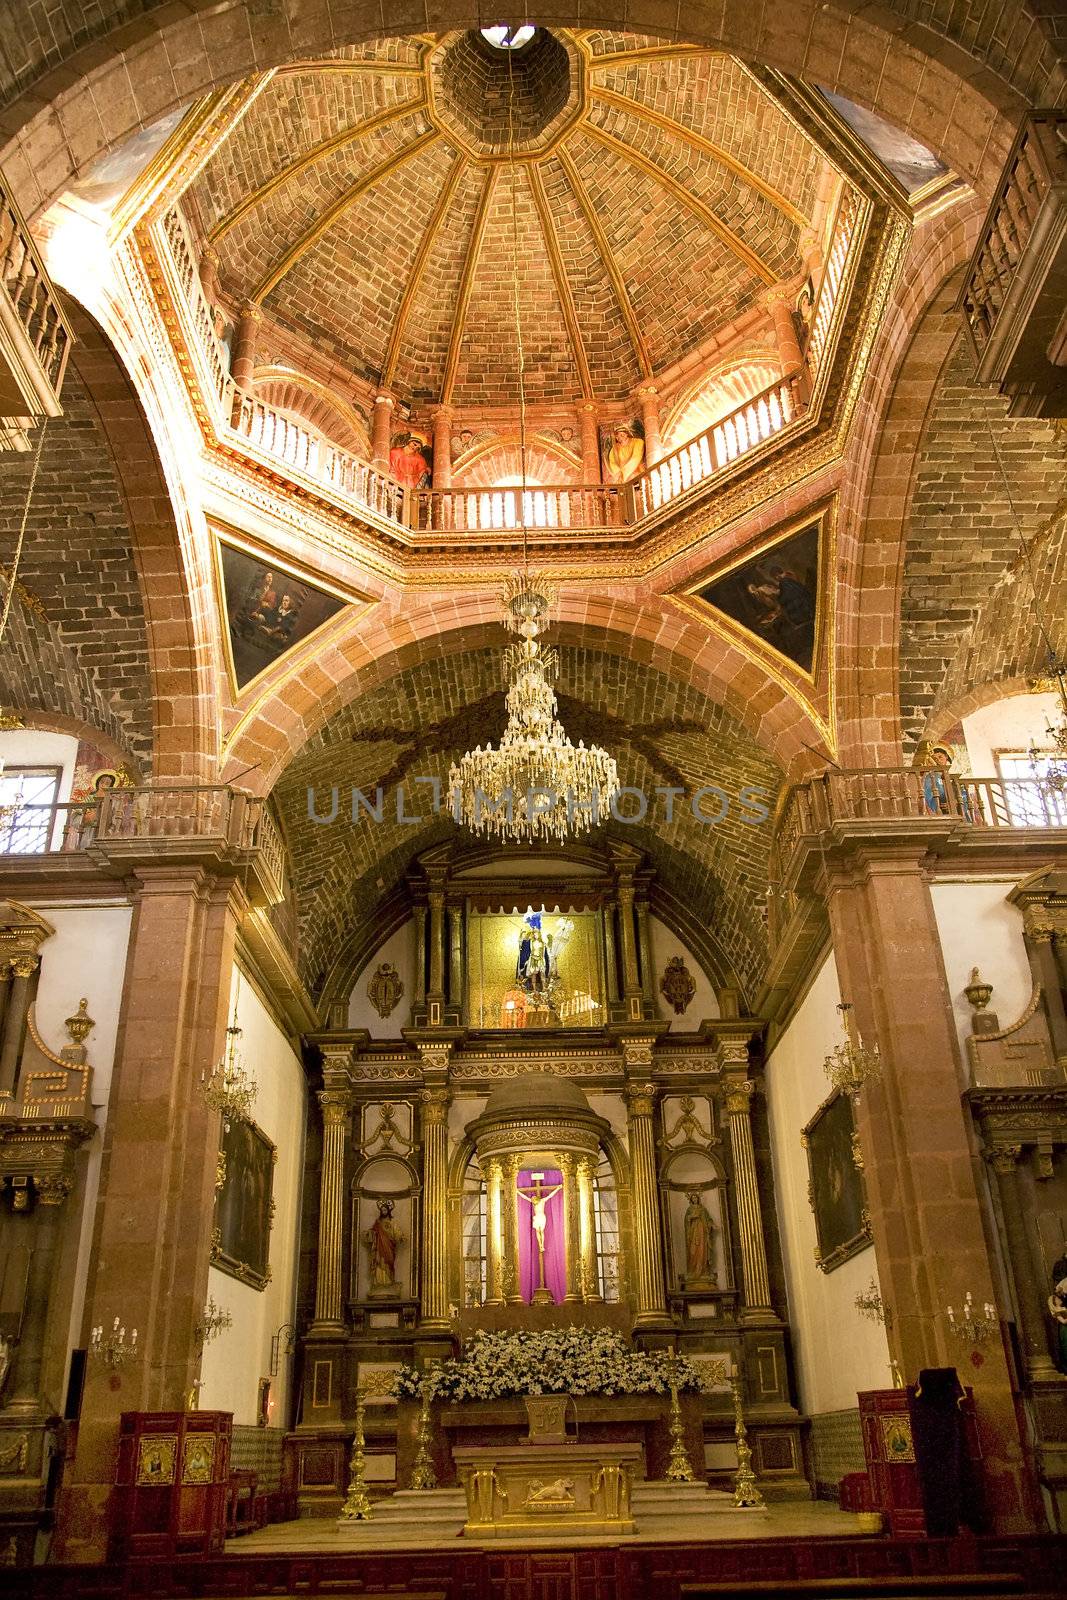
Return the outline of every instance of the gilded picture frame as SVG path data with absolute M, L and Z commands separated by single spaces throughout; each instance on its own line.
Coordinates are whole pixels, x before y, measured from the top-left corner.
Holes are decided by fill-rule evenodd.
M 177 1448 L 177 1434 L 145 1435 L 139 1439 L 135 1481 L 138 1487 L 172 1485 L 175 1479 Z
M 211 1260 L 220 1270 L 261 1291 L 272 1278 L 269 1260 L 271 1231 L 274 1213 L 273 1176 L 277 1155 L 276 1146 L 254 1122 L 233 1117 L 224 1123 L 216 1183 L 215 1223 L 212 1236 Z
M 802 1132 L 801 1141 L 807 1155 L 809 1171 L 809 1198 L 815 1221 L 816 1235 L 815 1260 L 820 1270 L 828 1274 L 873 1243 L 863 1175 L 858 1161 L 854 1107 L 850 1096 L 836 1089 L 819 1107 Z

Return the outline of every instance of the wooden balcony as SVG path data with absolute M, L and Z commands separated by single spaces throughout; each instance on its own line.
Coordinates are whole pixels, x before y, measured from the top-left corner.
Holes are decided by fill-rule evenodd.
M 1011 416 L 1067 417 L 1067 110 L 1039 110 L 1024 119 L 988 211 L 958 302 L 974 349 L 977 382 L 996 386 L 1010 401 Z
M 28 450 L 27 430 L 40 418 L 61 415 L 60 393 L 73 336 L 41 258 L 31 238 L 29 228 L 0 173 L 0 450 Z

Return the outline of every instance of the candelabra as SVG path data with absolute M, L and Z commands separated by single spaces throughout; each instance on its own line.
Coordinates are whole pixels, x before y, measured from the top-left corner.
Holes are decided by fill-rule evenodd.
M 122 1368 L 137 1355 L 137 1328 L 132 1329 L 128 1339 L 125 1326 L 120 1325 L 120 1319 L 117 1315 L 114 1320 L 112 1331 L 105 1337 L 102 1324 L 91 1330 L 89 1350 L 90 1355 L 101 1360 L 112 1369 Z
M 225 1053 L 209 1072 L 205 1070 L 201 1076 L 201 1095 L 209 1109 L 221 1113 L 226 1120 L 248 1121 L 258 1094 L 258 1085 L 254 1077 L 246 1071 L 238 1054 L 237 1043 L 243 1030 L 236 1024 L 236 1008 L 234 1022 L 226 1029 L 228 1042 Z
M 850 1002 L 843 1001 L 836 1007 L 841 1016 L 845 1039 L 824 1058 L 824 1068 L 833 1087 L 849 1094 L 857 1101 L 860 1092 L 867 1083 L 876 1081 L 882 1076 L 882 1066 L 878 1044 L 868 1049 L 856 1031 Z
M 884 1326 L 887 1335 L 892 1331 L 893 1318 L 891 1309 L 882 1299 L 878 1285 L 872 1277 L 867 1289 L 857 1292 L 854 1303 L 861 1315 Z M 903 1377 L 896 1359 L 891 1356 L 889 1362 L 892 1375 L 894 1388 L 904 1388 Z
M 991 1302 L 985 1302 L 981 1315 L 975 1310 L 971 1292 L 967 1290 L 961 1315 L 958 1319 L 952 1305 L 946 1306 L 946 1314 L 952 1334 L 963 1342 L 978 1345 L 988 1342 L 998 1330 L 999 1324 L 996 1308 Z
M 219 1334 L 232 1326 L 233 1318 L 230 1312 L 217 1306 L 212 1297 L 208 1300 L 196 1329 L 201 1344 L 206 1344 Z
M 438 1486 L 430 1446 L 432 1434 L 430 1380 L 424 1377 L 420 1388 L 421 1402 L 417 1431 L 417 1451 L 412 1472 L 411 1487 L 416 1490 L 433 1490 Z
M 668 1480 L 681 1483 L 690 1483 L 696 1481 L 689 1457 L 685 1447 L 683 1426 L 677 1384 L 675 1378 L 672 1361 L 672 1372 L 670 1384 L 670 1432 L 671 1444 L 669 1462 L 666 1476 Z
M 748 1442 L 743 1412 L 740 1375 L 735 1373 L 732 1382 L 735 1425 L 735 1435 L 738 1463 L 734 1496 L 735 1505 L 741 1508 L 764 1508 L 765 1502 L 757 1483 L 751 1463 L 752 1455 Z
M 362 1387 L 356 1387 L 356 1405 L 353 1440 L 349 1468 L 350 1473 L 347 1495 L 340 1514 L 342 1520 L 370 1520 L 372 1516 L 371 1506 L 365 1483 L 364 1424 L 365 1393 Z

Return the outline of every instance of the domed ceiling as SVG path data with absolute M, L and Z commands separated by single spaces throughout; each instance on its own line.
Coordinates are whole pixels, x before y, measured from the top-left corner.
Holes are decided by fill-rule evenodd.
M 388 389 L 408 403 L 443 401 L 462 406 L 511 405 L 517 400 L 511 269 L 517 237 L 528 398 L 534 403 L 587 398 L 614 401 L 724 333 L 770 284 L 801 275 L 800 234 L 811 218 L 822 161 L 819 151 L 740 62 L 728 56 L 631 35 L 539 29 L 520 51 L 497 50 L 475 32 L 381 41 L 276 72 L 199 174 L 185 199 L 197 228 L 218 252 L 223 291 L 235 308 L 250 301 L 352 377 Z

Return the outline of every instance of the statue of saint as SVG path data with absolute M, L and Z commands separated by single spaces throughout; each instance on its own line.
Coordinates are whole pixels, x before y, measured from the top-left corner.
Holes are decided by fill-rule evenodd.
M 608 483 L 616 484 L 630 481 L 640 470 L 644 461 L 644 439 L 631 427 L 619 423 L 613 430 L 605 452 L 605 478 Z
M 686 1252 L 686 1269 L 684 1277 L 684 1285 L 686 1289 L 717 1286 L 717 1275 L 714 1268 L 714 1241 L 715 1225 L 710 1214 L 704 1205 L 699 1191 L 691 1191 L 687 1193 L 688 1206 L 684 1218 L 684 1225 Z
M 516 967 L 516 983 L 528 994 L 547 995 L 552 974 L 552 959 L 548 943 L 541 930 L 541 913 L 528 912 L 521 929 Z
M 1067 1373 L 1067 1254 L 1054 1263 L 1052 1271 L 1052 1292 L 1048 1299 L 1048 1309 L 1056 1328 L 1056 1365 L 1061 1372 Z
M 370 1281 L 370 1295 L 390 1294 L 396 1291 L 396 1260 L 399 1247 L 404 1241 L 392 1220 L 394 1204 L 390 1199 L 378 1200 L 378 1218 L 369 1229 L 364 1232 L 363 1241 L 369 1253 Z

